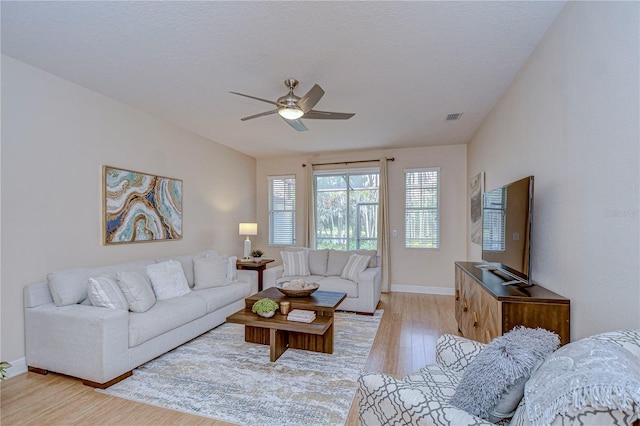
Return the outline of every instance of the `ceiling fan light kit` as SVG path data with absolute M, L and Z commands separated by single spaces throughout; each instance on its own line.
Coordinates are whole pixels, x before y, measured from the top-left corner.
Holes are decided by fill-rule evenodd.
M 291 120 L 295 120 L 303 116 L 304 112 L 300 109 L 296 107 L 283 107 L 278 110 L 279 115 L 284 118 L 287 119 Z
M 230 93 L 264 102 L 275 105 L 278 109 L 268 111 L 243 118 L 241 120 L 246 121 L 251 119 L 273 114 L 277 112 L 284 120 L 285 122 L 298 131 L 304 131 L 308 130 L 299 118 L 320 119 L 339 119 L 343 120 L 348 119 L 355 115 L 354 113 L 343 113 L 320 111 L 312 109 L 326 92 L 316 83 L 301 99 L 292 92 L 299 82 L 291 77 L 283 82 L 289 90 L 288 94 L 279 98 L 276 102 L 236 92 L 230 92 Z

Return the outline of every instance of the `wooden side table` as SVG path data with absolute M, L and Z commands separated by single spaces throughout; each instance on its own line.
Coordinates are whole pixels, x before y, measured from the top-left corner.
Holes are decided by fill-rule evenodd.
M 258 291 L 263 291 L 263 271 L 265 270 L 268 263 L 274 262 L 274 259 L 261 259 L 257 261 L 249 260 L 245 261 L 241 259 L 238 259 L 236 265 L 237 269 L 246 270 L 254 270 L 258 272 Z

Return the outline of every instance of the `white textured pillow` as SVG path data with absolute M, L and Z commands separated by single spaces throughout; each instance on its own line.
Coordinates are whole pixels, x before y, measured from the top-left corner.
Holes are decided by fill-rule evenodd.
M 128 310 L 129 306 L 127 300 L 120 289 L 118 284 L 115 278 L 106 274 L 103 274 L 98 276 L 89 278 L 87 292 L 92 305 L 100 307 L 105 307 L 113 309 L 119 309 Z
M 227 281 L 230 283 L 236 282 L 238 281 L 237 274 L 237 256 L 231 256 L 228 258 L 228 262 Z
M 147 274 L 151 281 L 151 285 L 158 301 L 181 296 L 188 294 L 191 291 L 188 285 L 181 263 L 175 260 L 168 260 L 168 261 L 152 264 L 147 266 Z
M 130 311 L 135 312 L 145 312 L 151 308 L 156 302 L 156 297 L 146 277 L 138 272 L 121 271 L 116 274 L 117 283 L 128 302 Z
M 195 284 L 194 289 L 200 289 L 223 286 L 228 284 L 227 276 L 228 272 L 228 258 L 225 256 L 220 256 L 216 254 L 203 254 L 194 258 L 194 262 Z
M 367 268 L 369 264 L 370 256 L 364 255 L 352 254 L 349 258 L 342 272 L 341 277 L 352 281 L 357 282 L 359 273 L 363 272 Z
M 308 263 L 308 251 L 306 250 L 295 252 L 281 251 L 281 255 L 283 263 L 283 277 L 294 276 L 308 276 L 310 275 Z

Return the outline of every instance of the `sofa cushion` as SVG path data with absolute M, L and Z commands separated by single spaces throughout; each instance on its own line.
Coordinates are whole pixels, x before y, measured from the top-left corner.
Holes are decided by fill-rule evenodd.
M 622 411 L 628 414 L 640 415 L 640 361 L 628 350 L 615 343 L 596 339 L 587 338 L 566 345 L 553 353 L 532 376 L 525 386 L 525 404 L 529 420 L 533 424 L 550 424 L 557 415 L 570 414 L 587 407 L 605 408 Z
M 281 255 L 283 264 L 283 277 L 301 276 L 305 277 L 310 275 L 308 263 L 308 251 L 306 250 L 296 252 L 286 251 L 281 251 Z
M 370 256 L 368 267 L 370 268 L 379 266 L 378 265 L 377 258 L 377 251 L 375 250 L 355 250 L 351 252 L 354 253 L 362 255 Z
M 194 265 L 193 260 L 195 255 L 184 255 L 182 256 L 176 256 L 171 258 L 161 259 L 157 259 L 156 263 L 164 262 L 172 259 L 177 261 L 181 264 L 185 277 L 190 288 L 193 288 L 195 282 Z
M 349 259 L 351 252 L 347 251 L 336 250 L 330 249 L 329 252 L 328 257 L 327 276 L 340 276 Z
M 467 368 L 459 385 L 450 403 L 455 406 L 472 414 L 493 422 L 512 416 L 524 393 L 524 385 L 537 365 L 543 361 L 545 357 L 553 352 L 559 346 L 559 337 L 554 333 L 540 328 L 536 329 L 527 328 L 520 326 L 497 338 L 485 346 L 479 354 L 475 357 Z
M 121 271 L 116 274 L 117 282 L 125 297 L 129 305 L 129 310 L 133 312 L 145 312 L 153 306 L 156 302 L 156 297 L 146 276 L 138 272 L 125 271 Z
M 309 250 L 308 254 L 309 270 L 311 275 L 315 275 L 326 276 L 327 274 L 328 257 L 329 251 L 327 248 L 322 250 Z
M 250 284 L 245 282 L 236 283 L 219 287 L 215 287 L 192 291 L 190 294 L 183 297 L 194 297 L 202 299 L 206 304 L 206 312 L 210 313 L 237 301 L 245 298 L 249 296 L 251 292 Z
M 147 274 L 149 277 L 157 300 L 163 300 L 171 298 L 183 296 L 191 291 L 188 285 L 181 263 L 175 260 L 169 260 L 164 262 L 153 264 L 147 266 Z
M 366 255 L 352 254 L 351 255 L 341 274 L 341 278 L 347 279 L 358 283 L 358 275 L 362 272 L 368 267 L 370 256 Z
M 47 275 L 48 285 L 53 299 L 56 306 L 62 306 L 80 303 L 87 298 L 87 283 L 89 278 L 92 274 L 90 269 L 84 268 L 71 269 L 53 272 Z
M 201 289 L 227 285 L 228 283 L 227 277 L 228 271 L 228 257 L 209 253 L 207 254 L 200 254 L 194 257 L 194 264 L 195 282 L 194 289 Z
M 353 281 L 344 279 L 340 277 L 336 276 L 327 276 L 317 281 L 320 287 L 319 289 L 323 291 L 327 291 L 342 292 L 347 293 L 347 297 L 356 298 L 359 296 L 358 289 L 358 285 Z
M 143 313 L 129 313 L 129 347 L 133 347 L 145 342 L 164 333 L 179 327 L 205 315 L 206 313 L 206 305 L 203 299 L 190 297 L 177 297 L 159 301 L 150 309 Z
M 102 274 L 95 277 L 90 277 L 88 280 L 88 298 L 93 306 L 127 310 L 129 309 L 128 302 L 120 289 L 115 277 L 106 274 Z

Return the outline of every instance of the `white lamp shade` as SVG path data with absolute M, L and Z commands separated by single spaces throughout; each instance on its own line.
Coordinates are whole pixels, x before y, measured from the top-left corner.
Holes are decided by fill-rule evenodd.
M 257 235 L 257 223 L 239 223 L 239 235 Z

